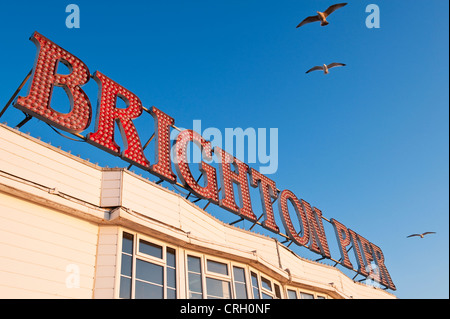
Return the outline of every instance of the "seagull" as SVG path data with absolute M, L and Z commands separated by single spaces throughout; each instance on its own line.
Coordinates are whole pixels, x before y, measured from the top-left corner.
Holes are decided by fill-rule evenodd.
M 422 238 L 424 238 L 425 235 L 430 234 L 435 234 L 435 232 L 425 232 L 421 234 L 414 234 L 407 236 L 407 238 L 416 236 Z
M 328 65 L 324 64 L 322 65 L 324 66 L 316 66 L 312 68 L 305 72 L 307 73 L 318 70 L 323 70 L 325 75 L 329 73 L 329 69 L 335 67 L 342 66 L 346 66 L 346 64 L 340 63 L 332 63 Z
M 325 12 L 321 12 L 317 11 L 317 15 L 314 16 L 310 16 L 304 19 L 296 28 L 298 28 L 308 23 L 316 22 L 321 21 L 321 26 L 325 26 L 329 24 L 329 23 L 326 19 L 329 15 L 338 9 L 348 4 L 346 3 L 340 3 L 330 6 Z

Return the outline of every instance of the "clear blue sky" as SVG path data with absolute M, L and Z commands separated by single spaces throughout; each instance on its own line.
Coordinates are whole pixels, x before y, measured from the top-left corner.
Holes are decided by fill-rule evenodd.
M 203 128 L 278 128 L 279 167 L 275 174 L 270 175 L 280 189 L 290 189 L 299 197 L 320 208 L 326 218 L 335 218 L 382 248 L 399 298 L 449 298 L 449 86 L 448 0 L 391 0 L 349 1 L 349 5 L 330 16 L 330 25 L 321 28 L 317 23 L 295 28 L 304 17 L 326 9 L 333 1 L 317 0 L 273 1 L 261 0 L 83 1 L 69 1 L 10 1 L 3 3 L 0 12 L 1 47 L 0 108 L 4 105 L 33 65 L 36 49 L 28 39 L 35 30 L 39 32 L 83 60 L 93 74 L 97 69 L 138 95 L 146 107 L 155 106 L 175 118 L 176 125 L 190 128 L 194 119 L 201 119 Z M 128 164 L 87 144 L 68 141 L 59 136 L 35 118 L 21 129 L 101 165 L 124 166 Z M 66 16 L 65 7 L 71 3 L 78 4 L 81 12 L 80 29 L 68 29 L 65 24 Z M 379 5 L 381 16 L 381 29 L 366 29 L 366 6 L 372 3 Z M 311 66 L 343 61 L 347 67 L 332 69 L 328 76 L 318 72 L 304 74 Z M 11 107 L 0 120 L 13 126 L 22 120 L 22 113 Z M 135 121 L 143 141 L 153 132 L 146 126 L 151 117 Z M 95 108 L 97 98 L 97 85 L 92 80 L 84 87 Z M 210 211 L 226 222 L 238 219 L 233 214 L 211 207 Z M 406 238 L 408 234 L 434 230 L 438 233 L 422 239 Z M 320 258 L 304 248 L 294 248 L 298 254 L 313 259 Z M 333 229 L 327 229 L 330 242 L 335 242 Z M 149 173 L 135 170 L 154 180 Z

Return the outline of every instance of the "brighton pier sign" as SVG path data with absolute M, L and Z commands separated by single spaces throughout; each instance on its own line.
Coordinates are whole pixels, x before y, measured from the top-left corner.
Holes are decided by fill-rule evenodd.
M 176 128 L 174 119 L 155 107 L 144 108 L 138 96 L 97 70 L 92 76 L 87 65 L 70 53 L 37 32 L 30 38 L 39 49 L 31 75 L 31 82 L 27 96 L 18 96 L 12 104 L 30 117 L 36 117 L 50 125 L 83 138 L 87 142 L 155 175 L 163 181 L 182 186 L 197 197 L 215 204 L 239 216 L 241 220 L 245 219 L 285 238 L 299 246 L 305 247 L 318 254 L 356 272 L 366 278 L 374 279 L 388 289 L 396 289 L 386 267 L 382 249 L 336 220 L 323 217 L 321 211 L 304 200 L 298 198 L 291 190 L 280 191 L 273 180 L 218 147 L 214 147 L 197 132 L 187 129 L 180 132 L 172 144 L 170 138 L 171 129 Z M 153 116 L 155 131 L 155 163 L 151 163 L 144 154 L 144 149 L 133 121 L 145 111 Z M 79 134 L 89 127 L 93 114 L 90 100 L 82 88 L 92 77 L 99 86 L 97 117 L 94 131 L 85 136 Z M 54 86 L 63 87 L 70 101 L 71 107 L 69 113 L 60 113 L 49 107 Z M 189 165 L 188 154 L 188 146 L 192 143 L 202 151 L 203 157 L 199 167 L 203 181 L 202 186 L 194 176 Z M 340 253 L 340 260 L 332 259 L 322 220 L 332 223 Z M 259 218 L 255 214 L 252 207 L 249 187 L 259 188 L 263 212 Z M 286 233 L 281 232 L 275 220 L 273 203 L 277 200 L 278 212 Z M 114 140 L 116 122 L 120 130 L 125 150 L 121 150 Z M 61 62 L 71 70 L 69 74 L 57 74 L 57 68 Z M 211 160 L 214 154 L 218 159 L 218 170 L 206 162 Z M 352 248 L 357 264 L 357 270 L 353 266 L 348 254 Z M 116 104 L 118 97 L 126 102 L 127 108 L 118 108 Z M 289 208 L 289 203 L 295 212 L 297 232 Z M 235 202 L 238 195 L 240 206 Z

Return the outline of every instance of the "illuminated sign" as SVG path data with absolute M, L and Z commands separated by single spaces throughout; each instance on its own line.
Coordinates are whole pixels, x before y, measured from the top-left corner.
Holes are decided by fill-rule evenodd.
M 62 130 L 75 134 L 79 134 L 89 127 L 92 117 L 92 108 L 90 100 L 82 88 L 91 77 L 97 82 L 99 88 L 97 117 L 94 131 L 84 137 L 85 141 L 157 176 L 163 181 L 182 186 L 199 198 L 204 199 L 288 239 L 297 245 L 302 246 L 366 277 L 374 278 L 374 263 L 378 272 L 376 276 L 381 284 L 390 289 L 396 290 L 385 264 L 384 257 L 380 248 L 333 218 L 328 221 L 319 209 L 300 199 L 290 190 L 280 191 L 274 181 L 218 147 L 214 147 L 198 133 L 192 130 L 182 130 L 171 146 L 170 133 L 175 123 L 174 119 L 155 107 L 148 109 L 144 108 L 138 96 L 97 70 L 92 76 L 89 70 L 81 60 L 35 31 L 31 38 L 38 48 L 37 58 L 33 70 L 30 88 L 27 97 L 20 96 L 14 102 L 14 106 L 26 113 Z M 144 150 L 137 130 L 132 122 L 145 111 L 152 115 L 155 127 L 155 163 L 151 163 L 144 154 Z M 63 87 L 70 100 L 70 112 L 64 114 L 51 109 L 50 102 L 54 86 Z M 192 143 L 202 151 L 203 159 L 199 165 L 203 180 L 202 185 L 195 179 L 188 161 L 188 146 Z M 341 256 L 339 260 L 332 259 L 322 220 L 330 222 L 333 226 Z M 258 188 L 263 211 L 261 217 L 257 217 L 253 211 L 250 195 L 250 187 Z M 126 149 L 121 150 L 115 141 L 115 126 L 117 122 Z M 277 209 L 285 230 L 283 234 L 275 221 L 274 203 L 277 199 Z M 57 66 L 61 62 L 69 68 L 71 74 L 63 75 L 57 73 Z M 358 268 L 354 269 L 348 255 L 349 249 L 353 249 Z M 214 154 L 219 160 L 218 169 L 206 162 L 211 160 Z M 115 101 L 119 98 L 126 102 L 127 108 L 118 108 Z M 293 215 L 301 230 L 297 232 L 293 223 Z M 289 213 L 289 203 L 295 209 Z M 172 169 L 172 163 L 175 168 L 175 173 Z M 239 198 L 240 205 L 235 201 Z

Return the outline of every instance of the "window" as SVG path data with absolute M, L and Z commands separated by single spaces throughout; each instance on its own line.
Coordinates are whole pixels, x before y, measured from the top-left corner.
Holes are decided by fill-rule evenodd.
M 162 251 L 163 251 L 162 246 L 157 245 L 149 242 L 142 239 L 140 239 L 139 242 L 139 252 L 145 254 L 161 259 L 163 258 Z
M 246 270 L 244 266 L 241 267 L 230 262 L 219 258 L 213 258 L 203 255 L 196 255 L 186 254 L 187 264 L 188 298 L 228 299 L 234 298 L 239 299 L 247 299 L 249 296 Z
M 312 294 L 307 293 L 303 292 L 300 292 L 301 299 L 314 299 L 314 295 Z
M 248 297 L 247 292 L 247 288 L 245 276 L 245 269 L 243 268 L 234 266 L 233 269 L 234 285 L 235 293 L 235 297 L 238 299 L 247 299 Z
M 272 289 L 271 285 L 271 281 L 270 280 L 263 277 L 261 277 L 261 279 L 262 287 L 266 289 L 271 291 Z
M 135 235 L 124 232 L 122 238 L 122 248 L 119 298 L 152 299 L 176 299 L 176 249 L 152 242 Z
M 227 264 L 221 263 L 215 261 L 209 260 L 207 260 L 207 269 L 209 272 L 213 272 L 224 275 L 228 275 L 228 269 Z
M 207 298 L 210 299 L 229 299 L 231 298 L 230 287 L 230 283 L 226 281 L 207 277 L 206 279 L 207 285 Z
M 257 272 L 251 271 L 251 277 L 253 297 L 255 299 L 272 299 L 276 298 L 281 299 L 281 292 L 280 285 L 275 283 L 270 279 L 262 275 L 259 275 Z
M 192 256 L 188 256 L 187 259 L 188 274 L 189 290 L 189 299 L 202 299 L 202 291 L 203 293 L 202 284 L 201 259 L 202 258 Z
M 261 298 L 259 292 L 259 287 L 258 276 L 253 272 L 251 272 L 251 280 L 252 284 L 253 298 L 255 299 L 259 299 Z
M 265 299 L 273 299 L 273 297 L 271 293 L 272 291 L 272 285 L 270 280 L 266 278 L 262 277 L 261 278 L 261 285 L 263 289 L 262 290 L 262 298 Z
M 122 245 L 121 268 L 119 298 L 131 298 L 131 293 L 132 271 L 133 247 L 133 235 L 126 233 L 123 234 Z
M 192 299 L 200 299 L 204 298 L 213 299 L 246 299 L 250 298 L 259 299 L 326 299 L 330 298 L 326 293 L 313 291 L 298 287 L 281 285 L 276 279 L 250 266 L 223 258 L 205 255 L 201 253 L 182 249 L 178 250 L 161 241 L 156 240 L 140 234 L 123 232 L 121 242 L 119 284 L 118 298 L 129 299 L 175 299 L 180 296 Z M 178 291 L 179 279 L 176 272 L 184 271 L 181 277 L 185 278 L 186 282 L 182 284 L 183 291 Z M 184 256 L 184 260 L 180 263 L 177 256 Z
M 297 299 L 297 294 L 295 290 L 288 289 L 287 292 L 288 299 Z
M 231 277 L 228 270 L 228 265 L 229 264 L 207 259 L 206 263 L 207 267 L 206 281 L 207 291 L 207 299 L 231 299 L 231 287 L 230 285 L 231 281 Z
M 202 264 L 203 258 L 195 256 L 187 255 L 189 290 L 189 298 L 194 299 L 198 299 L 203 298 L 203 277 L 204 277 L 206 288 L 206 298 L 211 299 L 231 299 L 231 277 L 228 264 L 209 259 L 206 259 L 206 271 L 202 271 Z
M 167 288 L 166 286 L 167 299 L 176 299 L 176 257 L 175 253 L 176 253 L 175 249 L 168 247 L 166 249 L 166 275 L 167 281 L 166 279 Z
M 297 298 L 304 299 L 326 299 L 331 298 L 325 294 L 321 294 L 311 291 L 305 291 L 291 287 L 287 287 L 286 290 L 286 294 L 288 299 L 299 299 Z
M 155 264 L 138 259 L 136 259 L 136 272 L 135 295 L 135 299 L 159 299 L 163 298 L 163 282 L 164 278 L 163 273 L 163 267 Z
M 279 285 L 275 283 L 274 282 L 275 296 L 276 298 L 280 299 L 282 298 L 281 294 L 281 290 Z

